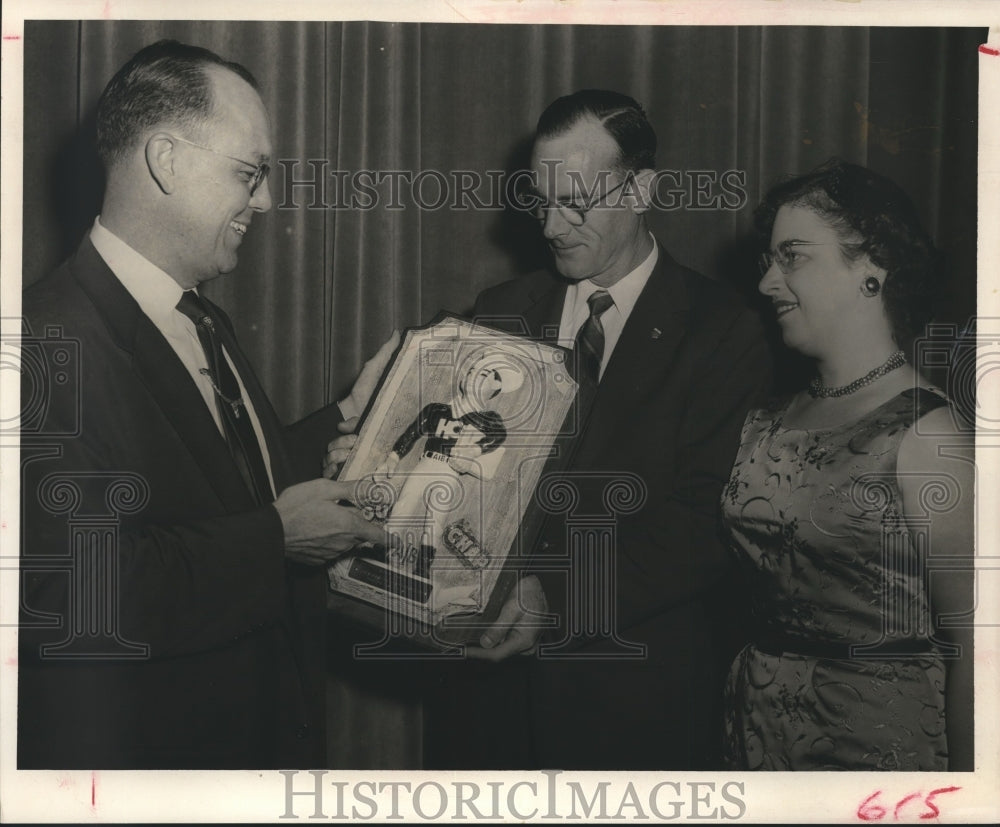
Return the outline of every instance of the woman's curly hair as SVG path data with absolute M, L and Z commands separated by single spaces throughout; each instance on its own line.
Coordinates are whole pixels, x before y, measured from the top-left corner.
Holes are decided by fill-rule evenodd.
M 921 224 L 912 201 L 896 184 L 864 167 L 835 158 L 810 172 L 780 183 L 769 191 L 755 212 L 755 224 L 765 246 L 769 246 L 770 235 L 777 212 L 783 206 L 801 206 L 812 210 L 826 221 L 839 236 L 841 253 L 850 262 L 865 256 L 886 272 L 882 288 L 883 301 L 895 341 L 901 345 L 920 333 L 931 318 L 942 288 L 943 274 L 939 253 Z

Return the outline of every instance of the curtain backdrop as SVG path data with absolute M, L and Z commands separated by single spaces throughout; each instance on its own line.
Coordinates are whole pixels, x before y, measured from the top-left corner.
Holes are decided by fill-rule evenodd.
M 752 291 L 757 277 L 749 234 L 753 205 L 780 176 L 807 170 L 834 155 L 869 166 L 895 179 L 913 196 L 928 227 L 948 256 L 953 283 L 941 319 L 962 323 L 975 312 L 977 47 L 986 30 L 792 27 L 596 27 L 370 23 L 35 21 L 25 31 L 24 282 L 32 283 L 73 249 L 99 209 L 101 183 L 92 138 L 95 102 L 112 73 L 140 47 L 165 36 L 205 46 L 245 65 L 256 75 L 273 120 L 276 161 L 270 182 L 275 209 L 254 222 L 242 247 L 238 270 L 208 285 L 205 291 L 231 313 L 245 347 L 280 414 L 289 421 L 341 396 L 366 359 L 394 329 L 425 323 L 441 309 L 466 312 L 479 291 L 544 262 L 537 226 L 495 206 L 486 172 L 523 168 L 533 125 L 553 98 L 587 86 L 624 91 L 644 104 L 659 138 L 658 169 L 677 172 L 659 188 L 665 208 L 672 188 L 679 208 L 654 210 L 652 228 L 677 260 Z M 331 681 L 331 766 L 419 767 L 420 704 L 393 696 L 399 677 L 388 670 Z M 747 198 L 734 209 L 719 209 L 720 177 L 733 169 Z M 455 183 L 482 178 L 474 193 L 482 208 L 463 208 Z M 349 661 L 349 634 L 340 639 L 341 657 Z

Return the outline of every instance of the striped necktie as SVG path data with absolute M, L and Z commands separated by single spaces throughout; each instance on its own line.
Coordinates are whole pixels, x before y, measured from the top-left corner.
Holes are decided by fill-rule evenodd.
M 605 336 L 601 318 L 602 314 L 614 304 L 614 300 L 606 290 L 598 289 L 591 294 L 587 301 L 590 311 L 590 315 L 578 332 L 575 342 L 575 349 L 577 353 L 579 376 L 587 379 L 595 384 L 599 381 L 601 365 L 604 356 Z
M 215 391 L 217 406 L 227 444 L 247 487 L 260 505 L 273 501 L 273 494 L 259 443 L 241 394 L 237 379 L 223 352 L 216 323 L 208 307 L 193 290 L 184 292 L 176 308 L 194 323 L 209 367 L 200 371 L 209 378 Z

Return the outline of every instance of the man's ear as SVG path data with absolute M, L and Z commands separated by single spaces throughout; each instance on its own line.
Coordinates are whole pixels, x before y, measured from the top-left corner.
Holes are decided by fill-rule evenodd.
M 655 172 L 650 169 L 642 169 L 630 174 L 631 180 L 626 186 L 629 195 L 635 196 L 636 204 L 631 209 L 637 214 L 642 214 L 649 210 L 652 202 L 652 195 L 651 188 L 654 182 Z
M 164 194 L 172 194 L 176 186 L 176 176 L 175 165 L 177 161 L 177 157 L 175 153 L 176 143 L 170 135 L 161 132 L 153 135 L 148 139 L 145 148 L 145 160 L 150 174 Z

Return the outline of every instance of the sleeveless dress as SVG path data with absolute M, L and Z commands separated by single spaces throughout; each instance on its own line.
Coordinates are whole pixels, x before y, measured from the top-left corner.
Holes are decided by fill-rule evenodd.
M 752 601 L 756 642 L 745 647 L 731 667 L 726 689 L 726 760 L 731 768 L 770 770 L 946 770 L 947 760 L 944 714 L 945 667 L 940 646 L 934 642 L 923 562 L 926 546 L 919 553 L 901 516 L 902 502 L 895 474 L 898 449 L 904 435 L 918 418 L 948 402 L 930 391 L 919 389 L 898 395 L 855 422 L 823 431 L 784 428 L 784 410 L 758 410 L 748 415 L 731 478 L 723 494 L 723 514 Z

